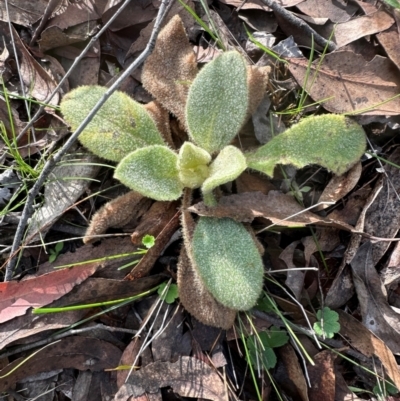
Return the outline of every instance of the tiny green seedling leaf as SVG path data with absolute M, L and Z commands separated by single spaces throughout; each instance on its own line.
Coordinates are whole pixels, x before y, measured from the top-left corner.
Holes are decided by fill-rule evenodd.
M 131 153 L 122 160 L 118 165 L 115 171 L 115 177 L 128 187 L 152 199 L 163 201 L 169 201 L 178 199 L 181 195 L 183 186 L 179 179 L 177 165 L 178 155 L 165 146 L 155 145 L 139 149 Z
M 162 283 L 159 287 L 157 292 L 167 304 L 172 304 L 178 297 L 178 288 L 176 284 L 171 284 L 168 289 L 167 292 L 162 295 L 164 291 L 167 284 L 168 283 Z
M 380 379 L 380 383 L 374 386 L 372 392 L 377 396 L 379 400 L 386 400 L 388 395 L 394 395 L 398 393 L 399 393 L 399 391 L 393 383 L 386 381 L 388 380 L 382 381 Z
M 154 246 L 155 242 L 155 237 L 147 234 L 142 239 L 142 244 L 148 249 L 149 249 Z
M 229 218 L 222 218 L 200 217 L 193 234 L 192 250 L 196 268 L 207 289 L 222 305 L 235 310 L 248 310 L 256 304 L 262 290 L 264 269 L 260 254 L 252 237 L 242 224 L 240 224 Z
M 193 82 L 189 91 L 186 108 L 186 119 L 190 138 L 199 146 L 211 154 L 224 148 L 237 134 L 243 124 L 247 114 L 248 104 L 248 93 L 246 64 L 242 56 L 233 51 L 224 53 L 209 63 L 202 69 Z
M 189 142 L 185 142 L 181 147 L 178 158 L 178 163 L 179 177 L 184 186 L 192 189 L 200 187 L 204 181 L 209 175 L 209 169 L 208 165 L 211 161 L 211 155 L 203 149 Z
M 343 174 L 357 162 L 365 151 L 366 145 L 366 138 L 363 128 L 355 122 L 343 116 L 330 114 L 332 115 L 311 116 L 304 119 L 253 152 L 249 152 L 246 156 L 248 167 L 262 172 L 272 177 L 274 169 L 277 164 L 291 164 L 298 168 L 311 164 L 317 164 L 339 175 Z
M 258 336 L 254 335 L 249 336 L 247 340 L 247 345 L 249 352 L 250 361 L 253 366 L 257 367 L 261 365 L 266 369 L 269 369 L 275 367 L 277 359 L 273 348 L 280 347 L 284 345 L 288 342 L 289 338 L 286 332 L 272 325 L 269 330 L 258 333 Z
M 87 126 L 79 137 L 79 141 L 93 153 L 108 160 L 119 162 L 124 157 L 136 149 L 151 145 L 165 145 L 163 140 L 153 120 L 143 106 L 136 102 L 123 92 L 115 91 Z M 104 94 L 108 88 L 97 86 L 82 86 L 66 94 L 60 106 L 65 119 L 74 131 L 77 128 Z
M 338 313 L 332 310 L 328 307 L 325 307 L 321 310 L 317 310 L 317 318 L 318 320 L 314 323 L 313 327 L 316 333 L 321 336 L 325 338 L 333 338 L 334 335 L 340 331 L 339 317 Z
M 242 152 L 236 147 L 229 145 L 222 150 L 211 164 L 209 170 L 209 177 L 204 182 L 202 186 L 202 191 L 204 195 L 208 194 L 215 188 L 228 182 L 232 181 L 238 177 L 247 167 L 246 160 Z
M 64 246 L 63 242 L 58 242 L 54 248 L 49 250 L 49 262 L 51 263 L 55 261 L 59 255 Z

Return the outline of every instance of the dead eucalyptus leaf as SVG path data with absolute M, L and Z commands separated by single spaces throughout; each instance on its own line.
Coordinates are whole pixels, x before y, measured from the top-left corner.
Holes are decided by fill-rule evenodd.
M 338 228 L 351 232 L 354 228 L 343 222 L 321 217 L 311 212 L 305 210 L 297 203 L 293 197 L 284 194 L 278 191 L 269 191 L 267 196 L 260 192 L 254 192 L 238 194 L 222 197 L 219 201 L 218 205 L 214 207 L 208 207 L 202 202 L 196 204 L 188 208 L 189 211 L 202 216 L 207 216 L 220 218 L 227 217 L 231 218 L 239 222 L 250 222 L 257 217 L 262 217 L 268 219 L 274 224 L 282 226 L 304 226 L 308 224 L 313 224 Z
M 385 368 L 388 375 L 393 381 L 397 388 L 400 388 L 400 372 L 398 368 L 397 362 L 394 356 L 384 341 L 376 336 L 360 322 L 350 315 L 342 310 L 338 309 L 337 312 L 339 314 L 340 330 L 340 334 L 346 337 L 346 338 L 355 349 L 368 357 L 377 356 Z
M 122 401 L 141 396 L 146 393 L 154 394 L 161 388 L 166 387 L 172 387 L 173 391 L 183 397 L 202 398 L 218 401 L 228 399 L 227 391 L 224 383 L 219 376 L 218 373 L 205 363 L 195 358 L 184 356 L 174 363 L 166 362 L 154 362 L 132 373 L 126 383 L 119 390 L 115 396 L 115 400 Z
M 333 176 L 324 190 L 320 197 L 319 202 L 335 202 L 341 199 L 349 193 L 357 184 L 361 175 L 362 170 L 362 166 L 361 162 L 359 162 L 344 174 L 340 176 Z M 320 205 L 316 210 L 322 210 L 329 205 Z
M 376 11 L 378 12 L 367 15 L 356 17 L 346 22 L 336 24 L 332 22 L 329 22 L 323 26 L 315 27 L 316 31 L 326 38 L 329 38 L 333 30 L 333 35 L 332 40 L 336 43 L 338 48 L 342 47 L 358 39 L 366 36 L 384 31 L 389 28 L 394 24 L 394 19 L 390 14 L 383 10 Z
M 314 0 L 307 0 L 295 6 L 303 13 L 311 17 L 318 18 L 329 18 L 333 22 L 337 23 L 341 23 L 349 20 L 351 17 L 358 9 L 356 5 L 352 3 L 341 0 L 336 0 L 335 2 Z
M 323 108 L 334 113 L 341 113 L 359 111 L 364 115 L 395 115 L 400 113 L 400 98 L 396 98 L 390 101 L 387 100 L 397 95 L 400 84 L 400 78 L 391 61 L 387 58 L 380 56 L 376 56 L 369 62 L 364 59 L 362 55 L 356 54 L 350 51 L 339 51 L 325 55 L 324 59 L 320 65 L 320 60 L 316 60 L 311 66 L 311 71 L 307 72 L 308 58 L 290 58 L 289 70 L 300 85 L 304 85 L 306 74 L 311 74 L 307 82 L 306 89 L 314 101 L 322 101 Z
M 400 354 L 400 314 L 396 313 L 389 305 L 386 298 L 387 295 L 379 276 L 375 268 L 372 257 L 372 247 L 369 241 L 361 246 L 351 263 L 353 278 L 357 294 L 360 304 L 362 319 L 365 326 L 385 342 L 392 352 L 396 354 Z

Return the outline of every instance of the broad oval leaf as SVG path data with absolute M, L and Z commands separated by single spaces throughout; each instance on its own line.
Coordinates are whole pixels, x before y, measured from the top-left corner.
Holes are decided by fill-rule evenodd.
M 248 310 L 254 306 L 261 293 L 263 284 L 263 263 L 253 238 L 243 225 L 228 218 L 221 219 L 206 217 L 200 217 L 193 234 L 192 253 L 199 274 L 209 292 L 223 305 L 234 310 Z
M 109 160 L 117 162 L 136 149 L 151 145 L 165 145 L 163 140 L 153 120 L 144 107 L 122 92 L 115 91 L 98 112 L 79 137 L 79 141 L 94 154 Z M 108 89 L 100 86 L 82 86 L 68 93 L 64 98 L 60 106 L 65 119 L 71 127 L 72 131 L 76 129 Z
M 190 88 L 186 108 L 186 119 L 190 138 L 198 145 L 210 153 L 216 152 L 229 144 L 239 131 L 246 117 L 248 106 L 248 93 L 246 64 L 243 58 L 236 52 L 225 52 L 204 67 L 197 76 Z
M 209 170 L 209 177 L 204 182 L 202 186 L 203 195 L 209 193 L 218 186 L 234 180 L 245 170 L 247 166 L 246 159 L 242 152 L 236 147 L 229 145 L 222 150 L 211 164 Z
M 204 181 L 209 175 L 209 169 L 208 165 L 211 161 L 211 155 L 203 149 L 189 142 L 185 142 L 180 149 L 178 159 L 178 167 L 180 179 L 184 186 L 192 189 L 200 187 Z
M 179 179 L 177 165 L 178 156 L 171 150 L 165 146 L 155 145 L 136 150 L 125 157 L 117 166 L 114 176 L 128 187 L 152 199 L 163 201 L 169 201 L 178 199 L 181 195 L 183 187 Z
M 359 124 L 343 116 L 330 114 L 326 115 L 307 117 L 283 133 L 276 136 L 269 142 L 253 152 L 246 154 L 248 167 L 262 172 L 272 177 L 276 164 L 291 164 L 298 168 L 311 164 L 317 164 L 328 169 L 337 175 L 341 175 L 351 168 L 362 156 L 366 148 L 366 139 L 364 130 Z

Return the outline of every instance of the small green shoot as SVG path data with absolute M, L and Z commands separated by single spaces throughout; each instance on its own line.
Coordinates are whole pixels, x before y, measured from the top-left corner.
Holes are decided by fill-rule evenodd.
M 340 330 L 339 317 L 338 313 L 332 310 L 328 307 L 325 307 L 321 310 L 317 310 L 317 318 L 318 320 L 314 323 L 313 327 L 316 333 L 324 338 L 333 338 L 335 334 L 339 332 Z
M 55 261 L 59 255 L 64 246 L 63 242 L 58 242 L 55 247 L 49 249 L 49 262 L 51 263 Z
M 285 345 L 289 340 L 289 338 L 286 331 L 280 329 L 272 325 L 268 331 L 264 331 L 256 335 L 252 335 L 247 338 L 247 347 L 249 351 L 249 358 L 248 362 L 252 364 L 255 367 L 263 366 L 266 369 L 270 369 L 275 367 L 277 360 L 276 355 L 273 349 Z
M 168 283 L 164 281 L 159 287 L 157 292 L 167 304 L 172 304 L 178 297 L 178 288 L 176 284 L 170 284 L 170 285 L 166 293 L 163 294 L 164 290 Z

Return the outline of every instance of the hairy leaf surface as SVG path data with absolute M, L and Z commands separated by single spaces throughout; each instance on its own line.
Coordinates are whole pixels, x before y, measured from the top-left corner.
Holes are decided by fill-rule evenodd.
M 229 308 L 237 310 L 248 310 L 254 306 L 261 293 L 263 282 L 263 263 L 255 243 L 249 232 L 245 229 L 243 225 L 228 218 L 221 219 L 205 217 L 200 217 L 193 234 L 192 253 L 200 276 L 210 293 L 222 304 Z
M 248 107 L 248 93 L 246 64 L 243 58 L 236 52 L 225 52 L 204 67 L 197 76 L 190 88 L 186 108 L 186 119 L 190 137 L 195 143 L 210 153 L 220 150 L 231 142 L 238 132 L 245 120 Z
M 98 112 L 79 137 L 79 141 L 94 154 L 109 160 L 118 162 L 129 153 L 139 148 L 151 145 L 161 145 L 165 144 L 153 120 L 144 107 L 122 92 L 115 91 Z M 89 113 L 108 88 L 97 86 L 82 86 L 68 93 L 61 103 L 61 110 L 71 129 L 75 130 Z
M 351 168 L 360 158 L 365 151 L 366 145 L 366 140 L 363 128 L 355 122 L 342 115 L 329 115 L 313 116 L 304 119 L 256 150 L 246 155 L 247 163 L 250 168 L 260 171 L 272 177 L 276 164 L 291 164 L 298 168 L 311 164 L 317 164 L 328 169 L 338 175 L 342 174 Z
M 177 165 L 178 156 L 171 150 L 165 146 L 155 145 L 139 149 L 131 153 L 122 160 L 117 167 L 115 173 L 115 177 L 128 187 L 152 199 L 163 201 L 168 201 L 178 199 L 181 195 L 183 187 L 179 179 Z

